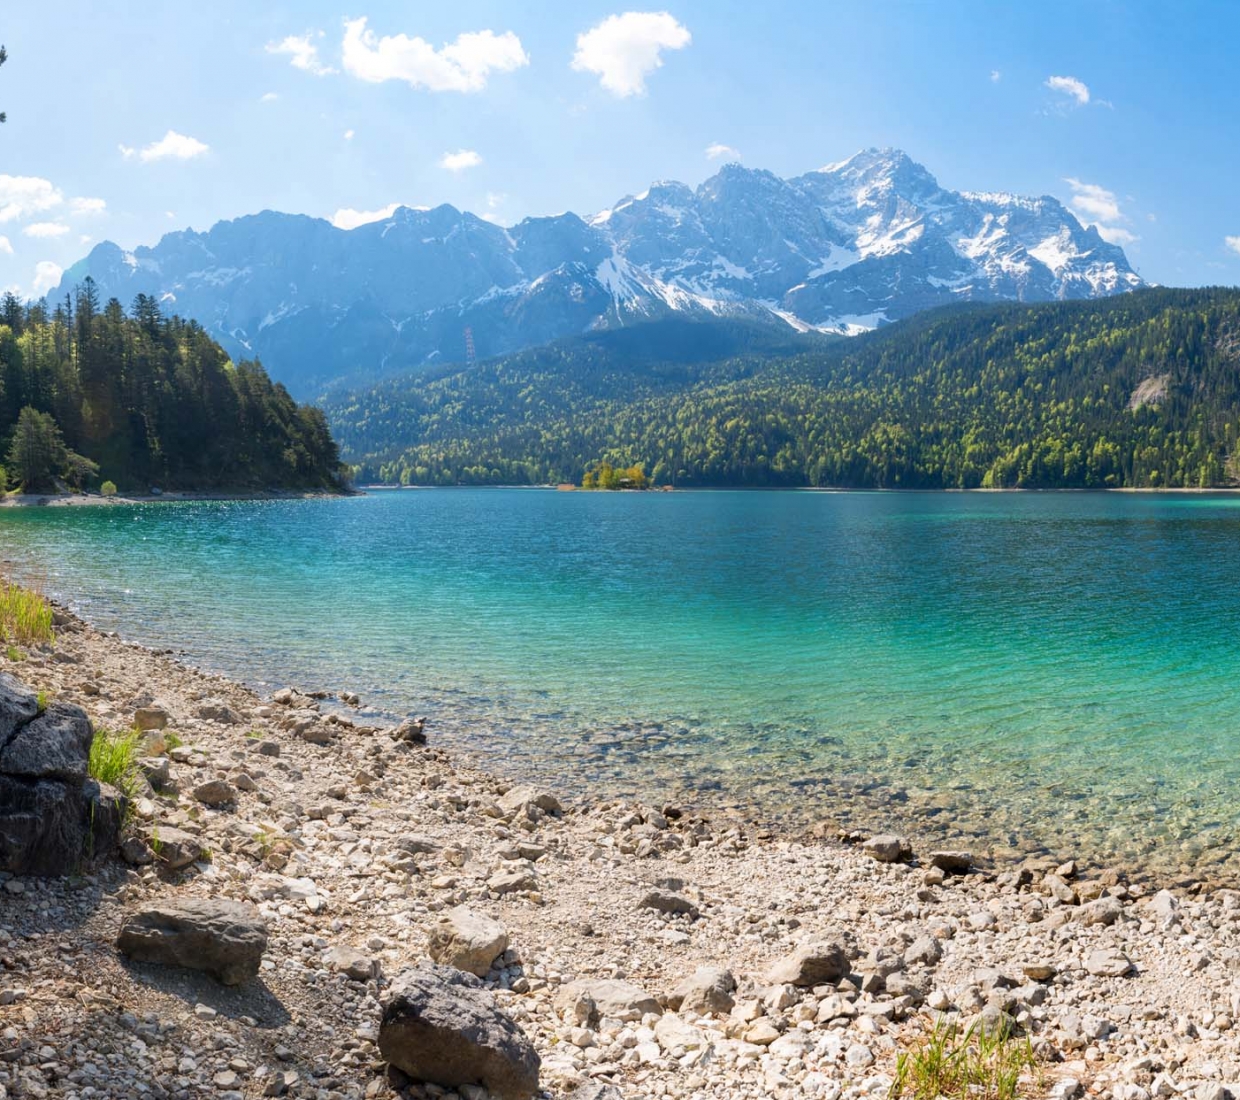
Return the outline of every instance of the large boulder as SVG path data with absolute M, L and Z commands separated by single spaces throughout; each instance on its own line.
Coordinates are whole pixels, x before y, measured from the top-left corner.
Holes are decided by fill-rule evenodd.
M 699 968 L 675 990 L 669 998 L 669 1004 L 675 1011 L 692 1012 L 698 1015 L 725 1014 L 731 1011 L 735 1003 L 733 994 L 738 986 L 731 970 L 716 966 L 704 966 Z
M 480 977 L 485 977 L 497 957 L 507 949 L 509 941 L 504 925 L 495 920 L 462 907 L 457 907 L 444 914 L 430 934 L 427 952 L 434 961 L 466 971 Z
M 86 712 L 74 705 L 55 702 L 40 712 L 36 693 L 9 673 L 0 673 L 0 870 L 15 874 L 60 875 L 75 872 L 92 859 L 110 853 L 116 846 L 126 804 L 119 792 L 87 778 L 88 763 L 93 731 Z
M 396 975 L 382 1003 L 379 1045 L 383 1058 L 415 1080 L 448 1088 L 479 1084 L 501 1100 L 527 1100 L 537 1093 L 540 1059 L 529 1041 L 513 1021 L 497 1008 L 493 997 L 473 975 L 428 961 Z
M 224 899 L 186 898 L 157 904 L 132 914 L 122 928 L 117 941 L 118 950 L 135 961 L 205 970 L 226 985 L 238 985 L 257 974 L 268 936 L 266 925 L 254 905 Z

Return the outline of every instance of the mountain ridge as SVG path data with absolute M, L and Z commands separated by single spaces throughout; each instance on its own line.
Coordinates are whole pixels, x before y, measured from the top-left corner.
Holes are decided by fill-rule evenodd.
M 307 215 L 266 211 L 219 223 L 203 233 L 185 229 L 129 251 L 104 241 L 64 274 L 58 294 L 90 274 L 105 296 L 154 295 L 197 319 L 238 358 L 260 356 L 275 377 L 303 395 L 343 382 L 354 385 L 433 362 L 465 360 L 470 341 L 479 357 L 507 353 L 576 333 L 667 317 L 759 319 L 805 331 L 856 334 L 951 301 L 1033 301 L 1101 297 L 1145 286 L 1120 247 L 1108 243 L 1054 198 L 944 189 L 930 172 L 900 150 L 870 150 L 790 179 L 732 162 L 696 187 L 664 180 L 586 219 L 572 212 L 528 218 L 506 229 L 446 203 L 433 208 L 399 207 L 389 216 L 346 230 Z

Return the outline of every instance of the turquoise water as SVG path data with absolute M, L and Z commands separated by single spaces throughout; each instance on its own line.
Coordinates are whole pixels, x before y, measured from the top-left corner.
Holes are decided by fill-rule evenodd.
M 378 493 L 352 499 L 5 510 L 0 513 L 0 553 L 47 573 L 49 586 L 98 624 L 150 643 L 185 649 L 194 662 L 254 682 L 356 690 L 378 711 L 428 713 L 436 738 L 505 773 L 543 777 L 571 794 L 595 790 L 740 808 L 761 818 L 834 819 L 859 827 L 906 824 L 988 846 L 1138 862 L 1162 870 L 1235 871 L 1240 760 L 1240 499 L 1230 496 L 744 493 L 590 494 L 524 490 L 435 490 Z

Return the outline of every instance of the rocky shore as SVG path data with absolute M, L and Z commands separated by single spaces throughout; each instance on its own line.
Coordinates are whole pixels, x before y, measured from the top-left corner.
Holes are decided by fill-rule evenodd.
M 1240 892 L 1207 884 L 1167 891 L 1130 869 L 1080 870 L 1068 856 L 1000 865 L 898 836 L 783 835 L 661 804 L 566 804 L 556 791 L 517 786 L 458 762 L 434 746 L 434 731 L 412 720 L 393 730 L 367 725 L 350 695 L 328 701 L 285 688 L 268 698 L 92 628 L 61 610 L 55 647 L 10 651 L 0 667 L 69 715 L 80 706 L 97 729 L 144 728 L 144 780 L 122 851 L 48 877 L 0 872 L 0 1098 L 127 1097 L 460 1098 L 851 1098 L 891 1096 L 899 1054 L 920 1048 L 937 1025 L 1009 1027 L 1036 1055 L 1020 1095 L 1128 1099 L 1240 1097 Z

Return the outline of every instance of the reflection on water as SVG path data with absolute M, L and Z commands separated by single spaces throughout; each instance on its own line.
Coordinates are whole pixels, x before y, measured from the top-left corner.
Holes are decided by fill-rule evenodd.
M 834 494 L 804 493 L 568 494 L 523 490 L 393 491 L 347 500 L 179 504 L 0 512 L 0 552 L 39 566 L 93 621 L 149 642 L 185 648 L 195 661 L 245 679 L 353 688 L 383 712 L 428 712 L 438 736 L 500 770 L 549 777 L 562 787 L 694 799 L 763 815 L 887 825 L 898 821 L 1004 848 L 1035 848 L 1177 868 L 1218 869 L 1230 858 L 1238 820 L 1232 792 L 1240 778 L 1240 592 L 1235 583 L 1240 512 L 1233 497 L 1066 494 Z

